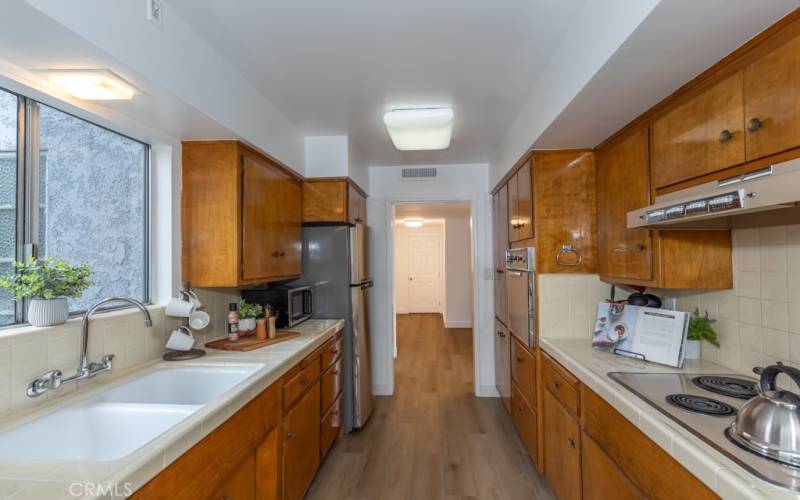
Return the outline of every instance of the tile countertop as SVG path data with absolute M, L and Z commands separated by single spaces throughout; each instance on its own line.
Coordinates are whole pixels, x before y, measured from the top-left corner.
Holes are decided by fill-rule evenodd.
M 261 363 L 265 366 L 224 394 L 130 455 L 114 461 L 20 461 L 0 460 L 0 500 L 100 498 L 121 498 L 143 485 L 279 378 L 298 362 L 324 343 L 344 326 L 344 320 L 308 320 L 292 330 L 301 332 L 300 337 L 250 352 L 230 352 L 209 349 L 207 355 L 195 360 L 168 363 L 160 360 L 146 365 L 124 376 L 57 400 L 53 404 L 49 403 L 35 412 L 10 420 L 0 422 L 0 431 L 55 410 L 159 367 L 218 366 L 235 365 L 241 363 Z M 97 493 L 97 485 L 104 487 L 106 492 Z M 125 483 L 130 486 L 126 492 Z
M 570 371 L 583 383 L 599 395 L 686 468 L 724 499 L 799 499 L 800 495 L 761 480 L 743 469 L 654 408 L 624 387 L 607 376 L 609 372 L 693 373 L 724 374 L 733 371 L 714 363 L 702 360 L 686 360 L 682 370 L 616 355 L 609 352 L 593 349 L 589 339 L 541 338 L 540 347 Z

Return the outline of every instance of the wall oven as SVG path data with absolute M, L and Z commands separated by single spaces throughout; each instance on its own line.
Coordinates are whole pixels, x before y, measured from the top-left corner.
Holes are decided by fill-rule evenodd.
M 536 344 L 536 314 L 535 249 L 531 247 L 511 249 L 506 251 L 506 271 L 509 325 L 509 330 L 519 341 L 530 348 L 534 348 Z
M 283 285 L 262 289 L 243 290 L 241 296 L 245 301 L 270 307 L 273 314 L 277 317 L 276 324 L 277 328 L 291 328 L 312 317 L 314 312 L 313 286 L 287 286 Z

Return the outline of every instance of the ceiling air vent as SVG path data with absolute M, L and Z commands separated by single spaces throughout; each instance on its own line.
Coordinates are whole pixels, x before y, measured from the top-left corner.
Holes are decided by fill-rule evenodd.
M 426 167 L 428 168 L 402 168 L 401 180 L 410 181 L 423 180 L 435 178 L 437 177 L 437 168 Z

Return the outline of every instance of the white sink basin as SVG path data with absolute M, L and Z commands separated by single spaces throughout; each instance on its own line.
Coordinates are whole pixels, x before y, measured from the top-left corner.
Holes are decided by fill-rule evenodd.
M 114 385 L 90 398 L 61 408 L 53 412 L 0 433 L 0 460 L 62 460 L 105 461 L 116 460 L 132 453 L 176 425 L 187 417 L 247 378 L 263 366 L 259 363 L 233 367 L 207 367 L 161 368 L 142 375 L 122 384 Z

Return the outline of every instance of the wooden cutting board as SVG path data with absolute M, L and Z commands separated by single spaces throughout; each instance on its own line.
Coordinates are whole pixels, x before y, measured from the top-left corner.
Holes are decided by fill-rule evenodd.
M 207 342 L 204 347 L 222 350 L 233 351 L 251 351 L 298 337 L 301 333 L 294 331 L 285 330 L 278 332 L 276 337 L 272 339 L 258 340 L 254 333 L 241 336 L 237 342 L 230 341 L 226 338 Z

